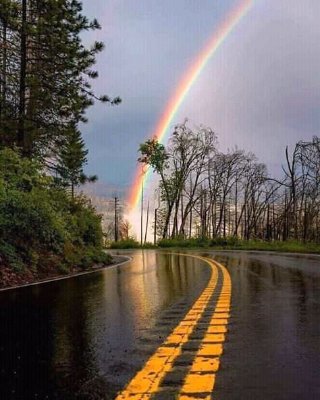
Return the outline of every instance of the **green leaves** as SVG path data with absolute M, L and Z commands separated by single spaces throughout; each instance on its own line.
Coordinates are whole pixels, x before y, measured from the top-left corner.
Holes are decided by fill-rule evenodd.
M 71 0 L 1 0 L 0 13 L 0 147 L 18 145 L 27 157 L 40 156 L 44 159 L 49 156 L 52 160 L 59 152 L 58 142 L 68 134 L 68 125 L 86 121 L 85 115 L 87 108 L 93 105 L 96 100 L 113 105 L 119 104 L 121 100 L 117 98 L 113 99 L 105 95 L 96 95 L 91 86 L 92 80 L 98 78 L 98 72 L 92 69 L 96 61 L 96 57 L 104 48 L 104 43 L 97 41 L 87 47 L 82 43 L 81 32 L 100 29 L 97 19 L 90 20 L 82 14 L 82 2 Z M 29 11 L 22 15 L 22 5 Z
M 40 164 L 37 160 L 32 161 L 25 158 L 21 158 L 18 152 L 8 148 L 6 148 L 0 152 L 0 175 L 4 182 L 7 188 L 25 191 L 31 191 L 33 187 L 44 187 L 50 184 L 51 178 L 46 176 L 42 173 L 39 172 Z
M 155 138 L 148 140 L 144 143 L 140 145 L 139 149 L 141 156 L 137 159 L 140 163 L 151 166 L 155 172 L 159 173 L 163 172 L 163 171 L 166 166 L 166 162 L 168 159 L 168 154 L 167 154 L 164 146 Z
M 37 268 L 51 255 L 59 258 L 60 262 L 68 264 L 69 260 L 76 260 L 80 263 L 86 252 L 87 247 L 93 248 L 95 254 L 101 250 L 103 235 L 102 237 L 101 220 L 86 199 L 77 197 L 73 199 L 62 189 L 53 186 L 53 179 L 44 175 L 39 168 L 38 163 L 21 157 L 18 153 L 12 150 L 6 149 L 0 152 L 0 255 L 5 262 L 18 270 L 24 267 Z M 82 254 L 77 258 L 72 258 L 71 254 Z
M 84 173 L 83 168 L 87 161 L 88 150 L 86 150 L 85 145 L 81 137 L 81 134 L 75 126 L 70 126 L 68 135 L 62 144 L 59 151 L 56 170 L 59 176 L 59 180 L 63 186 L 71 187 L 72 197 L 74 197 L 74 188 L 80 184 L 83 184 L 88 181 L 95 181 L 97 177 L 87 177 Z
M 64 266 L 69 265 L 71 259 L 78 263 L 86 255 L 88 245 L 93 248 L 95 256 L 99 253 L 102 243 L 101 221 L 91 206 L 75 196 L 74 189 L 79 184 L 96 180 L 97 176 L 86 176 L 83 170 L 88 154 L 77 126 L 81 122 L 86 122 L 86 109 L 98 101 L 112 105 L 121 103 L 120 97 L 113 99 L 106 95 L 96 95 L 91 86 L 91 81 L 99 76 L 94 67 L 97 54 L 104 49 L 104 44 L 98 41 L 87 47 L 83 43 L 81 37 L 82 32 L 101 28 L 97 20 L 90 21 L 82 12 L 81 2 L 76 0 L 0 0 L 0 254 L 7 264 L 25 266 L 36 265 L 58 255 Z M 88 255 L 87 261 L 93 262 L 95 257 Z M 65 249 L 69 249 L 70 258 L 66 257 Z

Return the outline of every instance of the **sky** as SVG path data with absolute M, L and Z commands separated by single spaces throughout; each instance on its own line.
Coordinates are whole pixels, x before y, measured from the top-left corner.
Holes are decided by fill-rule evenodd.
M 172 122 L 172 126 L 189 118 L 190 124 L 210 126 L 218 135 L 221 150 L 225 151 L 236 146 L 254 152 L 273 174 L 278 174 L 284 159 L 285 145 L 293 146 L 298 140 L 308 140 L 320 133 L 320 23 L 320 0 L 255 0 L 250 12 L 242 19 L 208 63 L 193 86 Z M 99 175 L 99 184 L 95 186 L 100 195 L 125 194 L 132 185 L 137 164 L 139 144 L 151 137 L 158 120 L 180 79 L 233 7 L 239 4 L 239 0 L 83 0 L 84 14 L 98 19 L 103 29 L 83 36 L 86 44 L 96 40 L 103 41 L 107 47 L 98 57 L 96 66 L 100 77 L 93 83 L 96 93 L 122 97 L 122 104 L 114 107 L 97 104 L 88 111 L 89 122 L 81 128 L 89 151 L 87 173 Z

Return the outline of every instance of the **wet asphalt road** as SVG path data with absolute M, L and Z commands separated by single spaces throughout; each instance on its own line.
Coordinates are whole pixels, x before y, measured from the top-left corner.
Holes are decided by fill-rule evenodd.
M 138 251 L 133 254 L 133 260 L 126 265 L 67 280 L 0 293 L 0 399 L 89 399 L 113 399 L 118 390 L 123 388 L 184 316 L 205 287 L 210 277 L 210 270 L 204 262 L 187 257 L 147 251 L 142 253 Z M 197 254 L 213 257 L 227 267 L 232 281 L 232 305 L 227 337 L 213 395 L 213 399 L 289 399 L 320 399 L 320 258 L 256 253 L 205 252 Z

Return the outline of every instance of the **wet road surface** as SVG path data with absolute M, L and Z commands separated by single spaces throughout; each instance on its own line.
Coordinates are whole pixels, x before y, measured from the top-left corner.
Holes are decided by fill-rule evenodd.
M 147 251 L 143 253 L 135 252 L 133 261 L 123 266 L 68 280 L 0 293 L 0 399 L 114 399 L 119 391 L 124 390 L 130 382 L 190 311 L 195 302 L 209 283 L 213 273 L 205 262 L 194 258 Z M 219 368 L 215 377 L 213 399 L 320 399 L 320 259 L 316 257 L 299 257 L 253 253 L 222 253 L 204 252 L 196 254 L 213 258 L 225 266 L 231 278 L 232 291 L 231 314 Z M 174 399 L 182 389 L 189 372 L 199 351 L 199 346 L 184 348 L 184 356 L 162 383 L 161 392 L 152 397 L 156 399 Z M 216 306 L 223 282 L 220 270 L 212 300 L 212 313 Z M 213 315 L 208 310 L 202 323 L 205 331 Z M 198 333 L 191 339 L 196 343 L 204 338 Z
M 132 262 L 117 268 L 110 269 L 79 277 L 37 286 L 4 292 L 0 292 L 0 399 L 113 399 L 116 394 L 142 365 L 147 358 L 159 345 L 186 313 L 210 278 L 210 269 L 189 258 L 161 255 L 149 251 L 144 254 L 137 253 Z
M 257 253 L 238 254 L 233 256 L 229 253 L 222 253 L 214 257 L 226 266 L 231 276 L 232 286 L 232 308 L 228 334 L 221 366 L 217 377 L 213 399 L 251 399 L 293 400 L 298 399 L 314 400 L 320 399 L 320 257 L 289 256 Z

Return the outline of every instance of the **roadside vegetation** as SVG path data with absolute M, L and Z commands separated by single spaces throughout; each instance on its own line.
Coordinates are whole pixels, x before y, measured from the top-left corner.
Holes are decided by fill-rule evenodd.
M 130 239 L 123 239 L 116 241 L 112 241 L 108 246 L 112 249 L 139 249 L 137 248 L 148 249 L 157 248 L 157 246 L 152 243 L 148 242 L 143 243 L 142 247 L 141 245 L 142 244 L 133 238 L 128 238 Z
M 129 224 L 120 223 L 115 236 L 115 225 L 111 226 L 109 237 L 118 237 L 119 241 L 109 244 L 113 248 L 147 248 L 153 246 L 147 242 L 148 221 L 152 227 L 153 245 L 162 248 L 205 248 L 247 250 L 263 250 L 310 253 L 320 253 L 320 138 L 315 136 L 309 141 L 296 143 L 292 150 L 284 149 L 284 160 L 281 171 L 276 177 L 268 172 L 266 165 L 260 163 L 254 154 L 236 148 L 225 153 L 219 151 L 217 135 L 210 128 L 202 127 L 191 129 L 186 122 L 176 126 L 166 147 L 155 139 L 150 139 L 140 145 L 140 153 L 139 162 L 145 167 L 149 167 L 157 174 L 159 183 L 153 195 L 153 207 L 149 207 L 151 199 L 146 199 L 141 209 L 145 221 L 145 226 L 140 227 L 143 234 L 139 242 L 129 238 Z
M 225 153 L 219 150 L 217 136 L 213 130 L 206 127 L 190 128 L 187 122 L 176 126 L 166 147 L 155 139 L 150 139 L 140 145 L 140 163 L 144 166 L 152 168 L 158 177 L 159 183 L 155 193 L 155 203 L 153 227 L 158 244 L 162 247 L 196 247 L 200 245 L 218 246 L 222 245 L 242 248 L 289 249 L 319 251 L 320 237 L 320 138 L 314 137 L 308 142 L 298 142 L 290 152 L 288 146 L 284 151 L 284 160 L 281 172 L 270 174 L 264 164 L 252 153 L 236 148 Z
M 230 238 L 222 238 L 209 240 L 200 238 L 194 239 L 161 239 L 158 244 L 159 248 L 195 249 L 204 248 L 214 250 L 243 250 L 270 251 L 300 253 L 320 254 L 320 245 L 313 243 L 304 243 L 293 241 L 285 241 L 287 242 L 279 241 L 270 242 L 255 240 L 246 241 L 244 240 L 237 240 L 232 237 Z
M 259 240 L 251 240 L 247 241 L 233 237 L 220 238 L 218 237 L 214 239 L 202 238 L 192 238 L 188 239 L 178 238 L 160 239 L 155 245 L 147 241 L 143 246 L 135 239 L 125 240 L 121 240 L 109 243 L 109 248 L 122 250 L 125 249 L 155 249 L 186 250 L 190 249 L 195 250 L 200 249 L 246 251 L 269 251 L 295 253 L 320 254 L 320 244 L 314 243 L 305 243 L 291 240 L 285 241 L 274 241 L 270 242 Z
M 81 2 L 74 0 L 63 0 L 58 2 L 53 0 L 8 0 L 1 2 L 0 13 L 0 286 L 21 283 L 60 273 L 68 273 L 74 270 L 91 267 L 95 263 L 108 263 L 111 258 L 102 252 L 103 238 L 100 218 L 85 197 L 77 194 L 76 188 L 83 183 L 96 180 L 96 176 L 87 176 L 84 172 L 88 152 L 82 139 L 79 126 L 86 122 L 86 110 L 96 101 L 118 105 L 120 98 L 112 99 L 105 95 L 96 95 L 91 88 L 91 81 L 99 75 L 94 68 L 96 55 L 103 50 L 104 44 L 96 41 L 91 47 L 85 47 L 81 39 L 82 32 L 99 29 L 99 24 L 96 20 L 90 21 L 82 14 Z

